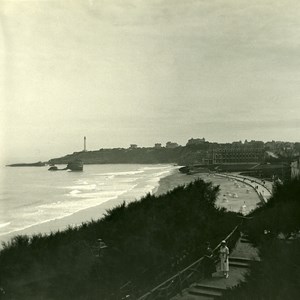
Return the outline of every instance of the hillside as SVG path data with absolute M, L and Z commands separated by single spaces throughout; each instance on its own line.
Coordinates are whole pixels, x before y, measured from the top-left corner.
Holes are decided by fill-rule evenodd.
M 210 240 L 213 247 L 241 221 L 236 213 L 228 212 L 215 207 L 215 200 L 220 188 L 199 180 L 185 187 L 181 186 L 166 194 L 157 197 L 148 195 L 137 201 L 127 205 L 123 204 L 109 211 L 103 219 L 86 223 L 77 228 L 70 228 L 65 231 L 53 233 L 47 236 L 37 235 L 32 237 L 24 236 L 17 236 L 9 243 L 4 245 L 4 249 L 0 253 L 0 286 L 4 292 L 3 299 L 121 299 L 127 293 L 140 295 L 195 260 L 202 256 L 206 241 Z M 101 250 L 97 249 L 97 241 L 100 237 L 108 247 Z
M 126 149 L 122 148 L 106 149 L 101 149 L 96 151 L 76 152 L 62 157 L 49 160 L 49 163 L 56 164 L 66 164 L 74 159 L 78 159 L 82 160 L 84 164 L 117 164 L 126 163 L 149 164 L 167 163 L 182 164 L 188 164 L 196 162 L 198 161 L 196 160 L 204 155 L 204 150 L 185 147 L 178 147 L 174 148 L 162 148 L 158 149 L 154 148 L 148 148 Z
M 270 300 L 279 299 L 290 300 L 299 299 L 300 291 L 300 209 L 300 180 L 294 180 L 276 186 L 272 197 L 266 205 L 255 210 L 252 214 L 253 219 L 248 222 L 246 228 L 251 238 L 259 248 L 262 262 L 253 266 L 251 272 L 246 281 L 237 288 L 227 293 L 224 299 L 233 300 L 247 300 L 258 299 Z

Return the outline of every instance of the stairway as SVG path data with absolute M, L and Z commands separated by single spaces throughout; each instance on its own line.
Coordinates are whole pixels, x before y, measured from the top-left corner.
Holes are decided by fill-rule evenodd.
M 251 243 L 248 237 L 248 235 L 244 234 L 242 234 L 240 241 L 240 242 L 245 243 L 246 243 L 250 244 Z
M 252 261 L 251 259 L 240 257 L 231 257 L 230 255 L 229 260 L 230 269 L 232 267 L 246 268 L 250 268 L 250 265 Z
M 181 295 L 179 294 L 172 298 L 172 300 L 211 300 L 220 298 L 225 290 L 228 288 L 232 288 L 237 285 L 244 280 L 245 276 L 249 271 L 252 263 L 259 260 L 258 252 L 256 248 L 253 247 L 249 240 L 247 235 L 242 235 L 238 241 L 235 248 L 232 252 L 229 257 L 229 266 L 230 264 L 229 278 L 224 278 L 220 272 L 216 272 L 212 274 L 212 278 L 203 279 L 198 282 L 194 283 L 188 288 L 182 291 Z
M 223 293 L 224 289 L 223 287 L 217 287 L 212 285 L 202 284 L 196 283 L 191 286 L 189 290 L 189 294 L 194 295 L 205 296 L 211 299 L 213 299 L 222 296 L 222 291 Z

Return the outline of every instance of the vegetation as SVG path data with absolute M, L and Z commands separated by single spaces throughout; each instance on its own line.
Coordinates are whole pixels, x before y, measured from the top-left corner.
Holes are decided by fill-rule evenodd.
M 300 294 L 300 230 L 300 180 L 295 180 L 281 184 L 277 184 L 274 189 L 272 197 L 266 205 L 255 210 L 252 214 L 253 218 L 247 225 L 247 229 L 252 240 L 256 243 L 259 248 L 262 261 L 258 264 L 253 265 L 251 272 L 246 281 L 237 288 L 228 293 L 223 298 L 232 300 L 236 299 L 240 300 L 247 299 L 267 300 L 282 299 L 298 299 Z
M 239 221 L 237 214 L 214 207 L 219 188 L 200 179 L 186 186 L 181 186 L 166 194 L 159 197 L 148 195 L 138 201 L 126 205 L 125 203 L 109 211 L 103 219 L 82 224 L 81 226 L 45 236 L 37 235 L 31 237 L 25 236 L 17 236 L 4 246 L 0 254 L 0 286 L 3 290 L 2 299 L 121 299 L 125 294 L 134 292 L 136 296 L 140 295 L 198 258 L 203 254 L 205 242 L 209 240 L 213 246 L 228 234 Z M 93 248 L 100 236 L 108 247 L 101 250 Z
M 151 148 L 123 149 L 124 148 L 105 149 L 101 149 L 97 151 L 77 152 L 59 158 L 51 159 L 48 163 L 59 164 L 65 164 L 75 159 L 79 159 L 83 161 L 84 164 L 111 164 L 130 163 L 128 164 L 137 163 L 147 164 L 164 163 L 185 163 L 185 158 L 190 159 L 190 156 L 195 156 L 192 150 L 186 149 L 186 147 L 178 147 L 176 148 L 163 148 L 159 149 Z
M 197 145 L 181 146 L 173 148 L 142 148 L 126 149 L 122 148 L 104 149 L 100 149 L 95 151 L 77 152 L 62 157 L 49 160 L 49 163 L 58 164 L 66 164 L 70 161 L 77 159 L 82 160 L 84 164 L 114 164 L 127 163 L 131 164 L 134 163 L 145 164 L 168 163 L 172 163 L 183 164 L 181 165 L 196 163 L 202 160 L 209 148 L 209 143 L 205 143 L 202 145 Z

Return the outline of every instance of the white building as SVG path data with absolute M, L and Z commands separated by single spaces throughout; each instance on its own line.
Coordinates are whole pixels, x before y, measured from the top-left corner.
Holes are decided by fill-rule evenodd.
M 137 149 L 138 148 L 137 144 L 130 144 L 130 149 Z
M 300 157 L 297 157 L 299 158 L 295 161 L 291 163 L 291 178 L 293 179 L 300 178 Z

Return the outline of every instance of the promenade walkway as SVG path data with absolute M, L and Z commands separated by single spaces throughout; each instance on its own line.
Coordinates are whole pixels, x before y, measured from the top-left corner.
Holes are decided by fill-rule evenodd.
M 229 260 L 230 264 L 229 278 L 224 278 L 219 270 L 219 264 L 217 267 L 217 271 L 213 273 L 211 278 L 201 280 L 192 284 L 189 288 L 183 290 L 181 294 L 179 294 L 172 298 L 172 300 L 212 300 L 219 297 L 223 294 L 226 289 L 235 287 L 236 286 L 245 279 L 245 276 L 249 270 L 250 265 L 252 262 L 259 261 L 259 257 L 257 249 L 253 247 L 249 241 L 245 236 L 241 236 L 237 242 L 236 246 L 230 254 Z
M 268 181 L 264 182 L 258 179 L 248 176 L 242 176 L 237 173 L 217 173 L 216 175 L 221 177 L 230 178 L 230 179 L 242 182 L 247 185 L 254 189 L 255 191 L 258 195 L 261 200 L 266 203 L 271 196 L 272 190 L 272 183 Z

